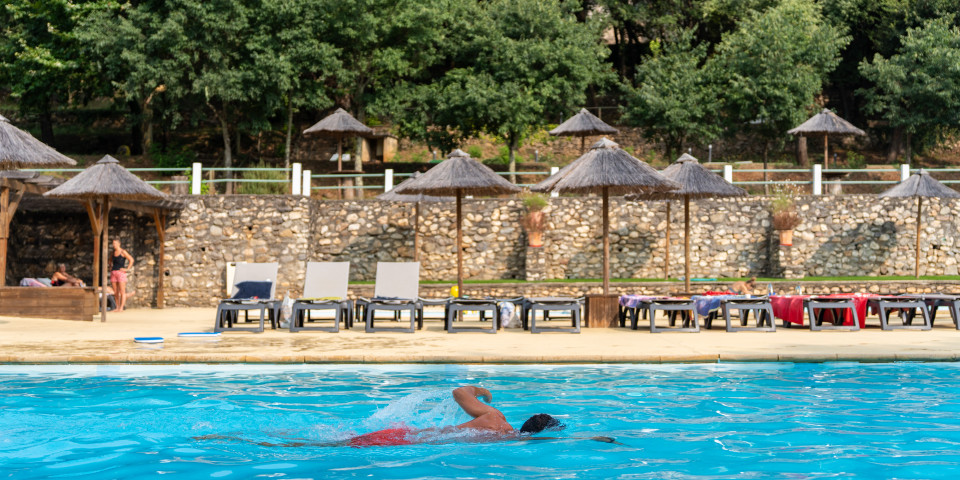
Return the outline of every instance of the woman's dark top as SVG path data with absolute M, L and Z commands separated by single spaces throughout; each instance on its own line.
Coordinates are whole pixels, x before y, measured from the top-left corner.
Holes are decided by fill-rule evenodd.
M 52 280 L 51 282 L 51 286 L 55 287 L 59 286 L 63 284 L 63 281 L 59 280 Z
M 112 261 L 111 271 L 121 270 L 126 267 L 127 262 L 125 257 L 121 254 L 122 255 L 114 255 Z

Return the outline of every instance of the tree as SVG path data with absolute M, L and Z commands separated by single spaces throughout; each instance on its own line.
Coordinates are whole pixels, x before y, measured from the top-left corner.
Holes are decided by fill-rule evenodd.
M 624 119 L 627 123 L 641 127 L 645 135 L 664 143 L 666 158 L 674 158 L 682 151 L 684 143 L 691 139 L 699 143 L 706 143 L 721 133 L 717 121 L 720 94 L 706 69 L 707 45 L 693 46 L 693 30 L 685 30 L 671 42 L 656 42 L 652 48 L 654 54 L 637 67 L 635 86 L 625 85 L 626 93 Z
M 609 67 L 603 63 L 608 53 L 600 41 L 599 23 L 578 23 L 573 5 L 553 0 L 494 0 L 482 4 L 463 46 L 450 60 L 452 67 L 436 80 L 409 91 L 402 108 L 395 112 L 400 123 L 425 127 L 428 122 L 434 124 L 433 131 L 428 127 L 424 136 L 433 137 L 435 142 L 449 146 L 464 137 L 483 132 L 503 138 L 509 150 L 510 172 L 516 172 L 516 151 L 529 131 L 545 124 L 549 117 L 560 118 L 584 102 L 587 86 L 604 83 L 609 77 Z
M 902 129 L 906 134 L 907 163 L 911 162 L 911 146 L 914 135 L 918 135 L 922 145 L 942 140 L 945 134 L 960 126 L 960 28 L 952 26 L 953 17 L 942 17 L 927 22 L 920 28 L 908 29 L 897 52 L 886 59 L 877 53 L 871 61 L 863 61 L 860 65 L 860 73 L 875 85 L 861 91 L 867 101 L 866 106 L 867 112 L 879 114 L 895 129 Z
M 839 51 L 849 40 L 840 29 L 825 22 L 817 5 L 810 0 L 783 0 L 781 3 L 762 12 L 752 14 L 739 23 L 737 30 L 723 36 L 715 57 L 709 63 L 714 77 L 723 93 L 721 107 L 727 135 L 747 134 L 762 142 L 765 169 L 771 144 L 783 144 L 787 130 L 801 123 L 809 114 L 816 94 L 820 93 L 826 76 L 839 63 Z
M 102 84 L 98 82 L 98 77 L 84 67 L 81 45 L 75 30 L 76 24 L 89 12 L 103 8 L 107 2 L 99 0 L 81 1 L 59 0 L 36 1 L 20 0 L 7 0 L 0 8 L 0 86 L 6 86 L 17 101 L 22 114 L 39 114 L 41 138 L 45 143 L 53 144 L 53 129 L 52 114 L 56 107 L 73 101 L 79 103 L 93 94 L 102 93 Z

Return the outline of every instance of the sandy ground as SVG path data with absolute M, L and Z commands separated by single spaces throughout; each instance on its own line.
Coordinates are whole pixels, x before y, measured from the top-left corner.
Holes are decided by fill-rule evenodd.
M 432 362 L 481 363 L 627 362 L 816 361 L 889 361 L 906 360 L 945 361 L 960 360 L 960 331 L 955 330 L 948 316 L 940 319 L 932 331 L 881 331 L 876 316 L 868 319 L 868 329 L 856 332 L 813 332 L 802 328 L 779 329 L 775 332 L 726 332 L 714 323 L 714 330 L 697 333 L 650 333 L 646 330 L 584 328 L 581 334 L 557 333 L 532 334 L 518 329 L 501 330 L 498 334 L 470 333 L 447 334 L 439 321 L 427 321 L 424 329 L 415 333 L 365 333 L 361 325 L 338 333 L 268 330 L 264 333 L 228 332 L 218 342 L 177 338 L 177 332 L 212 331 L 215 308 L 170 308 L 162 310 L 138 309 L 108 315 L 107 323 L 0 317 L 0 363 L 232 363 L 239 362 L 294 363 L 360 362 L 381 363 Z M 158 336 L 166 338 L 161 345 L 136 344 L 132 339 L 139 336 Z

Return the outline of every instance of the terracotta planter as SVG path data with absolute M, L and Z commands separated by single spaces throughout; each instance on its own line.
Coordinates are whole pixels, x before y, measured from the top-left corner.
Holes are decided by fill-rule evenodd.
M 531 231 L 527 232 L 528 240 L 528 245 L 531 247 L 543 247 L 543 232 L 537 231 Z
M 793 230 L 779 230 L 780 246 L 792 246 L 793 242 Z

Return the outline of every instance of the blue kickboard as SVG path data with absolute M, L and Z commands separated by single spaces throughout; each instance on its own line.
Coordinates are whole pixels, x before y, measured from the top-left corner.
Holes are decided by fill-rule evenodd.
M 165 339 L 162 337 L 135 337 L 134 340 L 137 343 L 162 343 Z

